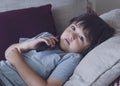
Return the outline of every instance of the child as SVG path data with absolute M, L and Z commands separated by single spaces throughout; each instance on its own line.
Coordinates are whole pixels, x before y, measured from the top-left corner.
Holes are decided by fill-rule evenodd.
M 114 32 L 114 29 L 112 28 L 96 15 L 84 14 L 83 15 L 76 17 L 72 19 L 70 24 L 61 35 L 59 40 L 51 34 L 46 32 L 47 33 L 42 33 L 33 38 L 23 42 L 11 45 L 6 51 L 5 54 L 7 61 L 1 61 L 0 64 L 0 79 L 1 85 L 10 86 L 62 86 L 69 78 L 72 74 L 75 68 L 78 64 L 82 58 L 81 54 L 83 56 L 89 52 L 89 51 L 102 42 L 113 36 Z M 36 53 L 36 49 L 39 47 L 37 46 L 43 43 L 43 42 L 52 48 L 37 52 Z M 55 44 L 59 42 L 58 46 Z

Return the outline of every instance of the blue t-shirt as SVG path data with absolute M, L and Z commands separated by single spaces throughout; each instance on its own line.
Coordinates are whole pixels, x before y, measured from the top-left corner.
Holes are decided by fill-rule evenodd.
M 82 58 L 80 54 L 76 53 L 67 53 L 63 51 L 57 46 L 53 49 L 51 49 L 39 52 L 36 52 L 36 50 L 32 50 L 28 52 L 23 54 L 23 56 L 27 64 L 40 76 L 44 79 L 46 80 L 47 79 L 50 77 L 53 78 L 55 78 L 64 82 L 69 79 L 69 78 L 72 74 L 75 68 L 78 64 L 81 59 Z M 7 86 L 28 86 L 25 83 L 19 75 L 15 68 L 7 61 L 1 61 L 0 64 L 0 78 L 2 82 L 3 83 Z M 42 33 L 31 39 L 29 39 L 27 40 L 32 40 L 37 38 L 47 36 L 51 36 L 52 34 L 45 32 L 43 33 Z M 23 41 L 27 39 L 21 39 Z

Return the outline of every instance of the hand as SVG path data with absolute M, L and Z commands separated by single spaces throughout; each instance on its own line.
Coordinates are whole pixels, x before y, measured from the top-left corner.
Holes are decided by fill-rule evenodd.
M 29 40 L 22 43 L 20 47 L 21 47 L 23 51 L 23 47 L 25 51 L 26 50 L 37 49 L 39 47 L 40 43 L 44 42 L 49 46 L 54 47 L 56 43 L 58 40 L 56 37 L 51 36 L 49 37 L 45 37 L 34 39 Z
M 49 45 L 47 46 L 53 47 L 57 44 L 55 43 L 59 41 L 58 40 L 56 37 L 50 36 L 52 37 L 44 37 L 43 40 L 45 41 L 42 41 L 46 43 L 45 44 Z M 40 44 L 39 43 L 39 45 L 40 45 Z

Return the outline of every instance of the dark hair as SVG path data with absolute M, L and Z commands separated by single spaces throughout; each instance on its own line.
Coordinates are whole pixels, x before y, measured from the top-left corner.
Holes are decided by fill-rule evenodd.
M 83 26 L 83 30 L 85 30 L 89 31 L 88 34 L 88 38 L 90 41 L 90 46 L 81 53 L 84 55 L 85 55 L 96 46 L 106 40 L 114 35 L 115 30 L 111 27 L 97 15 L 95 14 L 90 14 L 84 13 L 86 14 L 83 14 L 77 17 L 75 17 L 69 22 L 71 23 L 75 22 L 76 23 L 82 22 L 79 24 Z

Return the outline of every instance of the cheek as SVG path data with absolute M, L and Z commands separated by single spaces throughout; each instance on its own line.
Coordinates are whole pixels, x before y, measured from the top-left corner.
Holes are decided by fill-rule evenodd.
M 65 52 L 66 50 L 67 52 L 68 46 L 63 38 L 62 40 L 61 38 L 60 43 L 61 50 L 62 48 Z
M 77 41 L 73 42 L 72 42 L 70 46 L 71 51 L 75 52 L 79 52 L 82 51 L 83 47 L 82 43 L 81 43 Z

